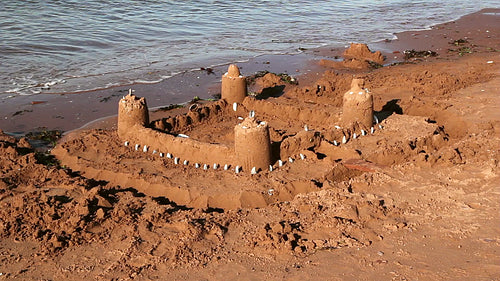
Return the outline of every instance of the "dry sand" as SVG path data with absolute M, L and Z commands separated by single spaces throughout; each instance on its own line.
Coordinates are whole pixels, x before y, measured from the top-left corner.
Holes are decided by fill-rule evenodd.
M 299 76 L 299 85 L 289 84 L 272 75 L 257 78 L 251 90 L 273 96 L 245 105 L 269 124 L 271 141 L 282 148 L 273 154 L 275 170 L 252 175 L 247 171 L 237 174 L 233 171 L 196 169 L 192 165 L 175 165 L 171 159 L 123 145 L 113 126 L 76 131 L 66 136 L 50 154 L 35 152 L 26 140 L 0 134 L 0 279 L 25 280 L 325 280 L 500 280 L 500 163 L 500 31 L 499 10 L 487 10 L 424 31 L 400 34 L 398 40 L 377 45 L 386 56 L 400 56 L 405 49 L 437 51 L 437 57 L 409 59 L 404 63 L 375 69 L 359 55 L 349 56 L 358 60 L 351 63 L 323 62 L 324 72 Z M 233 145 L 234 131 L 239 113 L 222 106 L 196 124 L 166 128 L 168 121 L 187 112 L 186 108 L 151 113 L 150 119 L 157 130 L 185 134 L 199 141 Z M 340 121 L 343 94 L 349 89 L 353 75 L 364 78 L 366 86 L 373 95 L 376 114 L 382 128 L 375 126 L 373 134 L 353 136 L 363 128 L 339 130 L 334 127 Z M 338 50 L 316 50 L 330 57 L 338 55 Z M 214 103 L 198 104 L 200 112 Z M 295 159 L 279 167 L 277 160 Z M 347 143 L 334 146 L 334 141 L 341 143 L 344 135 Z

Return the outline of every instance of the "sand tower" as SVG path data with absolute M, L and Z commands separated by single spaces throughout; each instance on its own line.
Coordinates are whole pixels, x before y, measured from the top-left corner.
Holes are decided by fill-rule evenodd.
M 344 124 L 348 124 L 356 122 L 367 129 L 373 125 L 373 97 L 367 90 L 363 88 L 364 84 L 364 79 L 352 79 L 352 81 L 350 90 L 344 94 L 343 101 L 343 110 L 342 119 Z
M 129 129 L 136 125 L 145 126 L 149 125 L 149 114 L 147 105 L 144 97 L 138 98 L 130 93 L 119 100 L 118 119 L 118 134 L 120 137 L 124 137 Z
M 231 64 L 228 69 L 228 72 L 223 75 L 222 78 L 221 94 L 221 98 L 226 100 L 230 104 L 236 103 L 240 103 L 246 98 L 247 92 L 246 78 L 240 74 L 239 68 L 235 65 Z
M 264 170 L 268 169 L 271 162 L 271 148 L 268 124 L 265 122 L 257 122 L 255 118 L 247 117 L 242 123 L 235 126 L 235 151 L 237 160 L 242 166 L 244 170 L 249 171 L 254 167 L 258 170 Z

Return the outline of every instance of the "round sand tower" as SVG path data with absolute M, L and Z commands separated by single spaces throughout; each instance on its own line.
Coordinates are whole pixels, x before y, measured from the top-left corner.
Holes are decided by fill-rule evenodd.
M 121 138 L 125 137 L 127 132 L 135 125 L 146 126 L 149 124 L 149 114 L 147 105 L 144 97 L 138 98 L 130 93 L 119 100 L 118 119 L 118 134 Z
M 230 104 L 236 103 L 240 103 L 244 100 L 247 95 L 247 91 L 246 78 L 240 74 L 239 68 L 235 65 L 231 64 L 228 69 L 228 72 L 223 75 L 222 78 L 221 94 L 221 98 L 226 100 Z
M 367 129 L 373 125 L 373 97 L 367 90 L 363 88 L 364 84 L 364 79 L 353 79 L 351 85 L 351 89 L 344 94 L 343 101 L 343 107 L 342 120 L 345 125 L 351 124 L 356 122 Z
M 244 170 L 249 171 L 254 167 L 258 170 L 264 170 L 268 169 L 271 162 L 271 146 L 268 126 L 266 122 L 262 122 L 258 123 L 254 118 L 247 117 L 242 123 L 235 126 L 235 152 L 238 163 L 242 166 Z

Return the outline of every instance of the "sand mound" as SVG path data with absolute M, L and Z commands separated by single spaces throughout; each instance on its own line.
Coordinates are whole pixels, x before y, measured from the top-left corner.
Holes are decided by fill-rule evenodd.
M 340 61 L 327 59 L 321 59 L 319 62 L 320 65 L 327 67 L 339 69 L 362 70 L 366 71 L 372 68 L 377 68 L 381 67 L 385 59 L 380 51 L 372 52 L 366 44 L 351 43 L 350 47 L 344 51 L 343 55 L 344 59 Z
M 366 44 L 355 43 L 351 43 L 350 48 L 346 49 L 343 55 L 346 58 L 361 60 L 370 61 L 374 62 L 378 64 L 383 64 L 384 58 L 381 53 L 380 51 L 372 52 L 368 47 Z

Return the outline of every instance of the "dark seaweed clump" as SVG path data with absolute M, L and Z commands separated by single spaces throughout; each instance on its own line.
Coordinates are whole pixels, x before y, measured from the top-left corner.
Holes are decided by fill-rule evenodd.
M 438 54 L 436 52 L 429 50 L 423 50 L 417 51 L 413 49 L 411 50 L 407 50 L 403 51 L 405 61 L 406 60 L 407 60 L 415 58 L 421 58 L 436 57 Z

